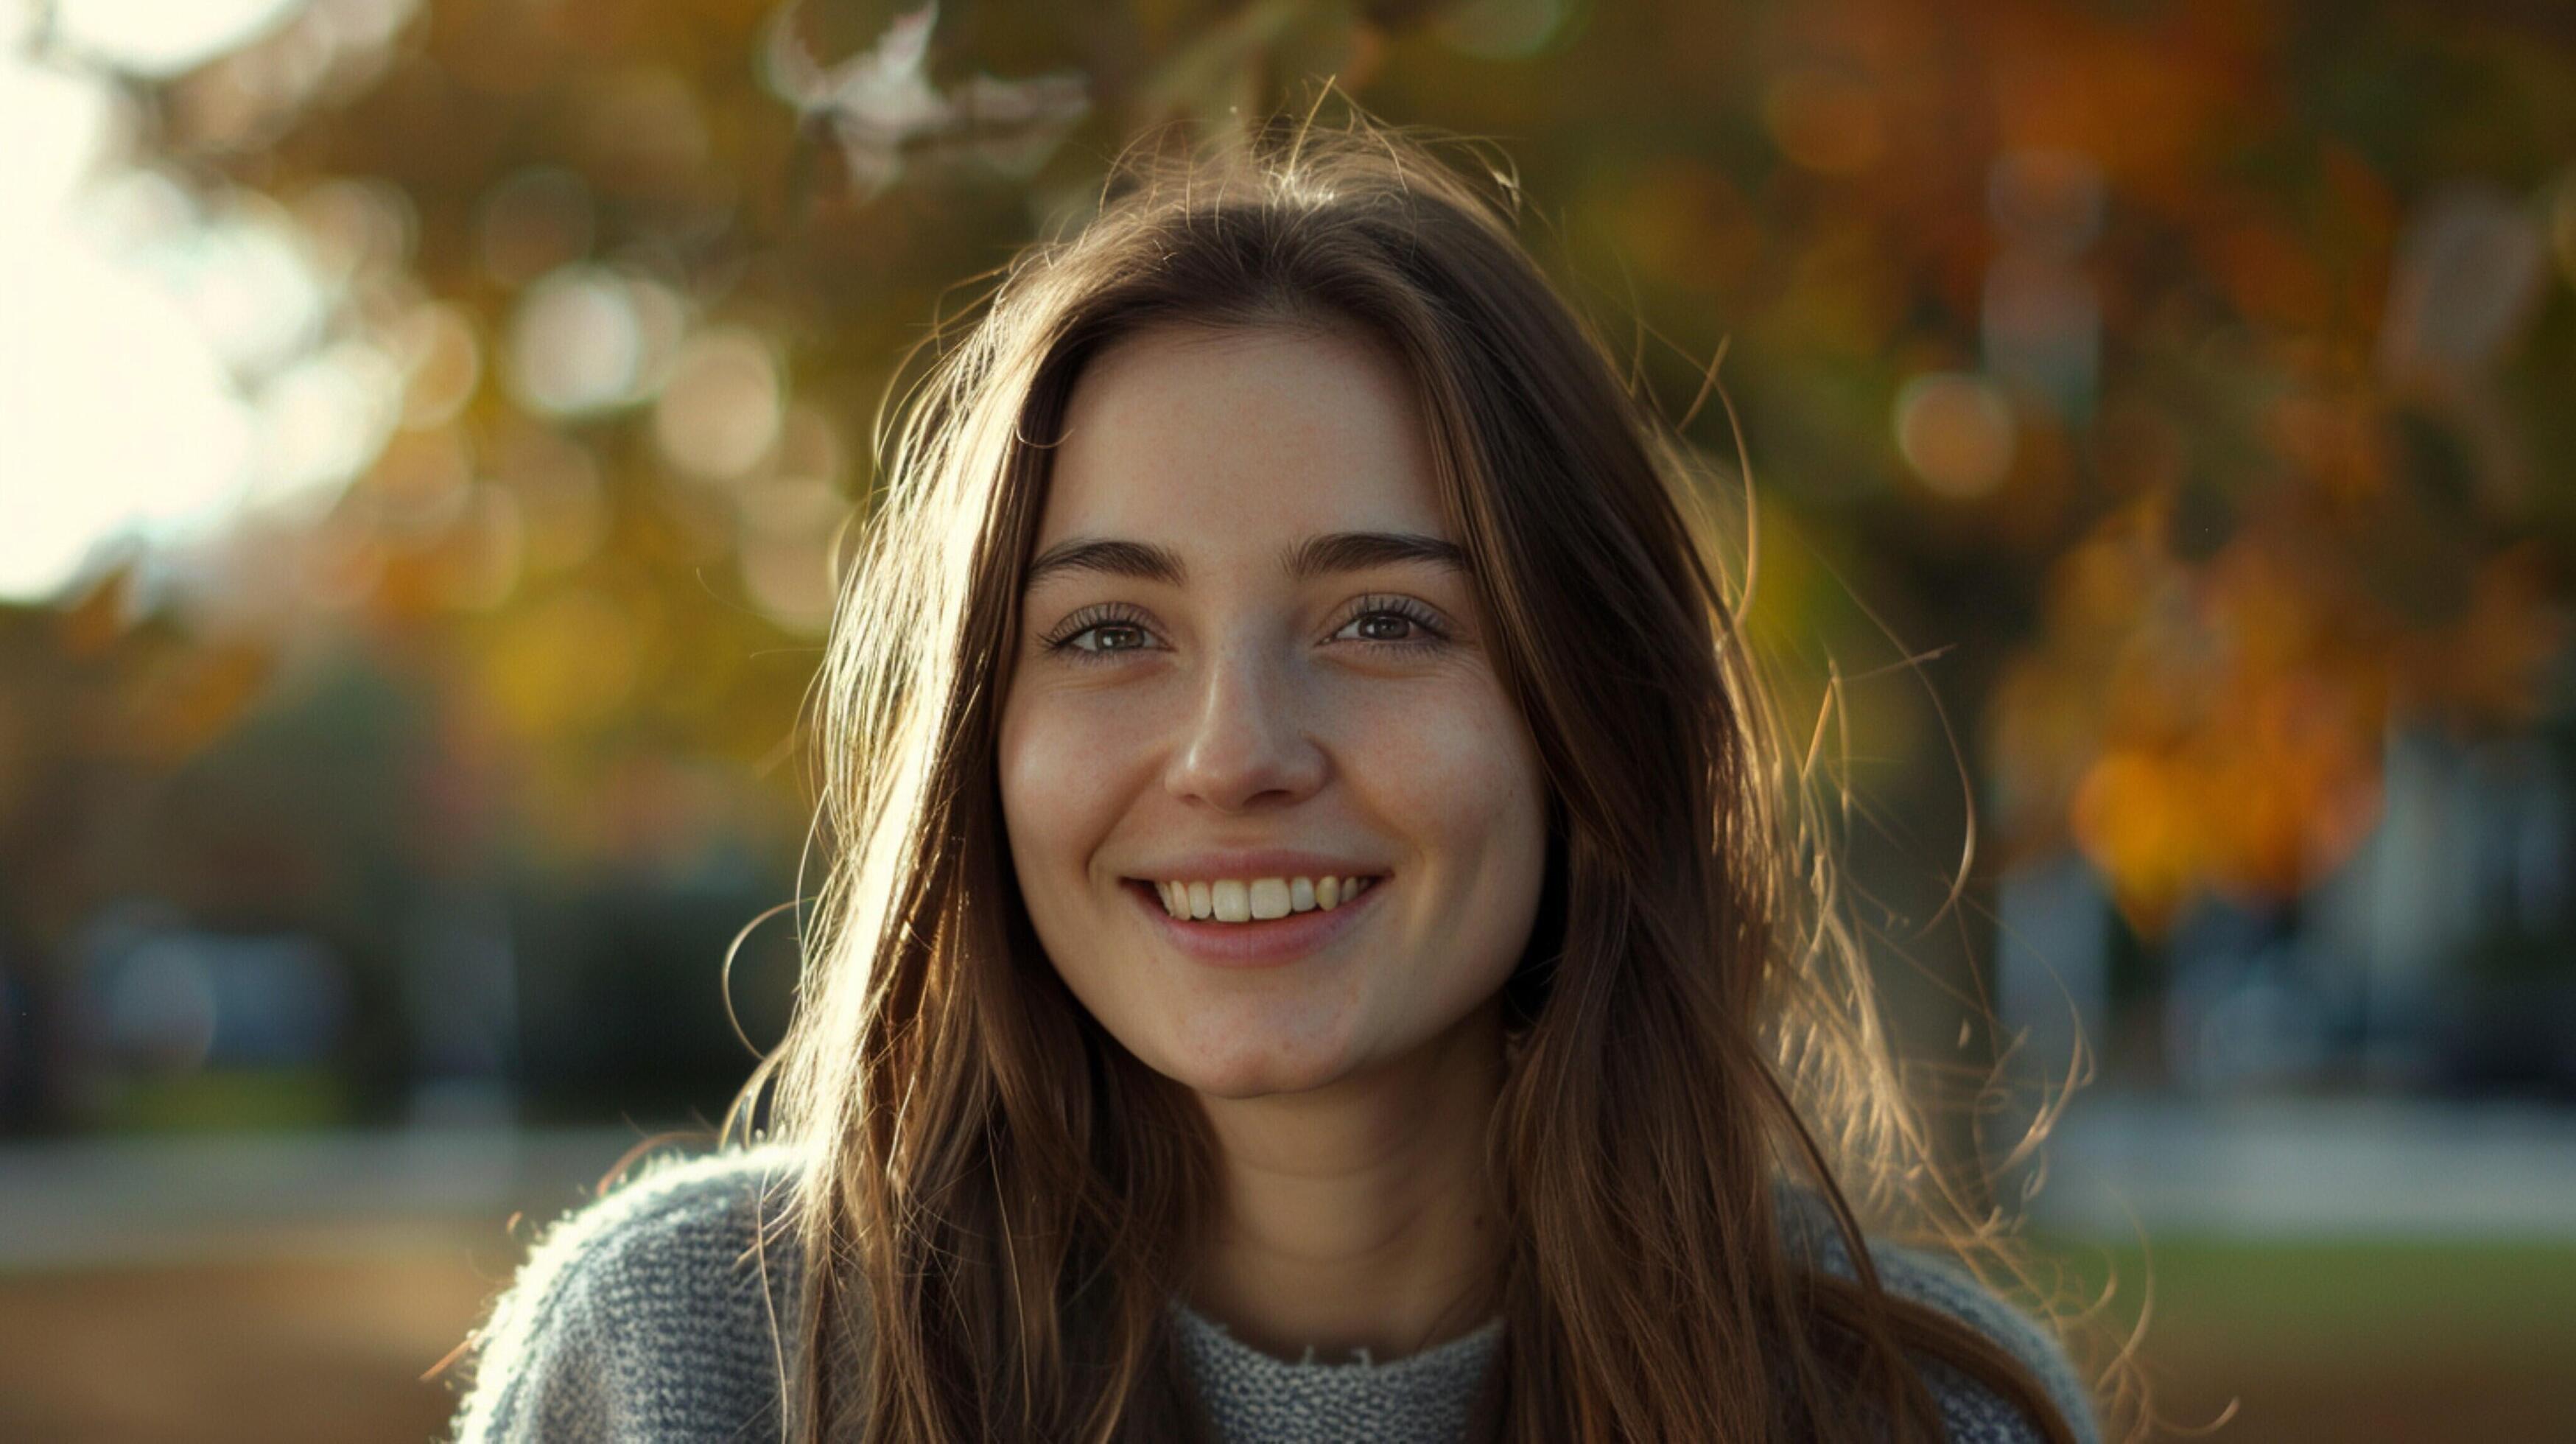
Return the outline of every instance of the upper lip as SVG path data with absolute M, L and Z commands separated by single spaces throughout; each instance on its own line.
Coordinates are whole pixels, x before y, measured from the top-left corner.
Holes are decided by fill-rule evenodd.
M 1206 851 L 1153 864 L 1128 875 L 1146 880 L 1160 882 L 1265 878 L 1383 876 L 1387 868 L 1315 852 L 1273 849 L 1228 849 Z

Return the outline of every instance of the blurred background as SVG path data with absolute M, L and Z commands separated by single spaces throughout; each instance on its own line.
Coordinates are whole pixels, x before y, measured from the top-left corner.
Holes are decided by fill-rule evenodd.
M 549 1220 L 643 1138 L 711 1123 L 785 1019 L 795 946 L 784 917 L 734 937 L 795 890 L 808 817 L 798 710 L 818 658 L 835 561 L 868 514 L 873 420 L 899 354 L 1019 242 L 1084 211 L 1114 150 L 1157 120 L 1259 115 L 1326 75 L 1385 118 L 1488 138 L 1520 168 L 1536 250 L 1675 416 L 1720 345 L 1758 484 L 1761 564 L 1751 621 L 1776 656 L 1793 733 L 1825 724 L 1857 909 L 1954 1142 L 1990 1153 L 2048 1255 L 2143 1340 L 2167 1417 L 2249 1441 L 2576 1438 L 2576 574 L 2576 11 L 2553 0 L 1660 0 L 1290 0 L 912 4 L 876 0 L 0 0 L 0 1338 L 0 1436 L 54 1440 L 427 1438 L 454 1404 L 435 1366 Z M 2005 1156 L 2017 1127 L 2080 1084 L 2039 1160 Z M 1688 434 L 1732 467 L 1724 409 L 1707 405 Z

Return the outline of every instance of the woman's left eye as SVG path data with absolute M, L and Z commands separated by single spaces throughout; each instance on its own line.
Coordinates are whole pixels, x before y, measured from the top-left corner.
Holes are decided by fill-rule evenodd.
M 1411 648 L 1435 645 L 1446 638 L 1446 634 L 1427 609 L 1400 598 L 1373 598 L 1363 602 L 1356 614 L 1334 634 L 1338 637 L 1358 628 L 1364 633 L 1354 639 L 1382 647 Z
M 1388 610 L 1375 610 L 1360 614 L 1342 628 L 1336 635 L 1350 634 L 1355 628 L 1361 633 L 1356 640 L 1387 644 L 1404 645 L 1422 640 L 1416 634 L 1427 630 L 1425 624 L 1405 613 Z

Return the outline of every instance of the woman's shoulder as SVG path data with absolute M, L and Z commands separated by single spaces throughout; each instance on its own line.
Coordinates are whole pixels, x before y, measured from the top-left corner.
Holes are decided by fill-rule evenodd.
M 2079 1444 L 2097 1444 L 2099 1431 L 2089 1394 L 2056 1330 L 1981 1283 L 1955 1258 L 1871 1236 L 1865 1241 L 1882 1283 L 1889 1293 L 1934 1308 L 1973 1327 L 2017 1359 L 2045 1389 L 2072 1426 Z M 1940 1360 L 1925 1360 L 1920 1367 L 1939 1404 L 1952 1444 L 2038 1444 L 2042 1437 L 2018 1411 L 1993 1390 Z M 1811 1190 L 1782 1185 L 1783 1227 L 1792 1244 L 1838 1277 L 1857 1276 L 1826 1202 Z
M 799 1244 L 785 1207 L 798 1175 L 796 1154 L 781 1145 L 653 1157 L 600 1196 L 547 1225 L 471 1340 L 470 1379 L 451 1431 L 455 1444 L 510 1440 L 677 1439 L 775 1431 Z

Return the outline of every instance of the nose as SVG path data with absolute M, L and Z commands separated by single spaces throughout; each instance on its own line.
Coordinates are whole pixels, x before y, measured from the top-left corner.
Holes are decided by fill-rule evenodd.
M 1173 794 L 1229 814 L 1291 803 L 1312 794 L 1322 783 L 1327 766 L 1324 753 L 1308 733 L 1306 689 L 1290 667 L 1257 640 L 1248 638 L 1214 652 L 1198 681 L 1188 718 L 1168 766 L 1167 785 Z

